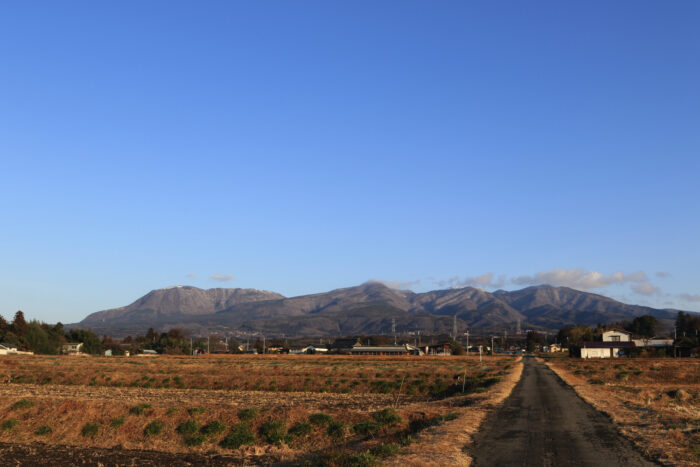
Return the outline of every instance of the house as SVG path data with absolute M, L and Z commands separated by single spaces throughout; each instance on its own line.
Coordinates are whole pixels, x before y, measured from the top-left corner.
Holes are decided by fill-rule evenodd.
M 307 347 L 302 348 L 300 353 L 309 354 L 323 354 L 328 353 L 329 349 L 328 346 L 324 345 L 312 345 L 314 344 L 306 346 Z
M 664 338 L 654 337 L 652 338 L 633 339 L 633 341 L 637 347 L 656 348 L 661 348 L 673 346 L 674 340 L 670 338 Z
M 104 351 L 104 356 L 113 356 L 113 353 L 111 349 L 108 349 Z
M 563 352 L 567 349 L 563 348 L 562 349 L 562 345 L 558 343 L 554 343 L 552 344 L 543 346 L 542 348 L 542 352 L 547 353 Z
M 17 354 L 18 350 L 16 346 L 6 343 L 2 343 L 4 344 L 0 344 L 0 355 L 4 355 Z
M 583 342 L 580 348 L 580 358 L 615 358 L 626 355 L 629 355 L 629 350 L 635 348 L 635 343 L 628 341 L 605 341 L 603 342 Z
M 61 348 L 61 353 L 64 354 L 72 355 L 79 354 L 82 352 L 83 343 L 79 342 L 75 343 L 67 343 L 62 345 Z
M 610 330 L 602 332 L 602 342 L 631 342 L 631 333 L 621 330 L 613 329 L 615 330 Z
M 441 355 L 443 356 L 452 355 L 452 349 L 450 343 L 442 343 L 440 344 L 433 344 L 425 346 L 425 350 L 424 351 L 425 355 Z
M 158 355 L 156 351 L 155 350 L 147 349 L 143 349 L 141 352 L 141 353 L 136 354 L 136 356 L 145 357 L 155 357 Z
M 360 346 L 360 345 L 353 347 L 350 351 L 352 355 L 421 355 L 422 351 L 418 348 L 408 344 L 406 344 L 399 346 Z

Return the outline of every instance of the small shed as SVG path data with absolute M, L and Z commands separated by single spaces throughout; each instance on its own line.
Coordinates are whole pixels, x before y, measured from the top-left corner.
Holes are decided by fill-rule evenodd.
M 6 343 L 2 343 L 4 344 L 0 344 L 0 355 L 4 355 L 17 354 L 18 350 L 16 346 Z

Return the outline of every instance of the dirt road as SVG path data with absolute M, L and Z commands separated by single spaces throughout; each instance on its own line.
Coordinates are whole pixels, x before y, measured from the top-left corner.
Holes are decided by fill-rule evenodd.
M 577 394 L 546 366 L 527 357 L 522 377 L 502 408 L 492 414 L 476 437 L 470 452 L 476 466 L 606 466 L 652 466 L 657 465 L 647 460 L 634 448 L 632 444 L 618 433 L 610 419 L 596 410 L 579 398 Z

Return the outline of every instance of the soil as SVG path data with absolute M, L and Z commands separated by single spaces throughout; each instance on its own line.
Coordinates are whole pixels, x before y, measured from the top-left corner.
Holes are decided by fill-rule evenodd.
M 531 358 L 526 358 L 522 377 L 502 407 L 490 415 L 474 439 L 474 444 L 470 451 L 475 466 L 556 466 L 560 467 L 577 466 L 651 466 L 658 465 L 645 458 L 634 448 L 633 444 L 619 433 L 609 418 L 585 402 L 549 368 Z
M 199 466 L 237 466 L 267 465 L 272 461 L 263 457 L 253 460 L 249 458 L 243 460 L 239 457 L 234 456 L 189 454 L 174 454 L 155 451 L 92 448 L 78 448 L 69 446 L 49 445 L 41 443 L 34 443 L 27 445 L 0 443 L 0 457 L 3 466 L 25 466 L 48 465 L 59 467 L 86 466 L 100 466 L 105 467 L 120 466 L 161 466 L 166 465 L 170 467 Z

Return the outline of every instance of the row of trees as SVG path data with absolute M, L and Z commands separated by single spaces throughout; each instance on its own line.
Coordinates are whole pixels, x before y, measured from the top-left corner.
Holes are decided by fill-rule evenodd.
M 579 344 L 584 341 L 600 341 L 604 331 L 613 328 L 621 328 L 643 338 L 649 338 L 667 334 L 668 330 L 660 323 L 656 317 L 649 315 L 644 315 L 633 319 L 632 321 L 619 323 L 612 325 L 604 325 L 598 324 L 595 328 L 579 325 L 564 328 L 559 331 L 558 338 L 562 343 Z M 689 347 L 700 346 L 700 316 L 679 311 L 675 323 L 675 341 L 676 345 Z
M 21 349 L 41 354 L 56 354 L 60 353 L 62 345 L 68 342 L 82 342 L 85 353 L 100 353 L 102 349 L 102 344 L 98 336 L 88 330 L 79 329 L 65 330 L 60 322 L 54 325 L 39 322 L 34 320 L 27 322 L 22 311 L 18 311 L 15 315 L 13 320 L 10 324 L 0 315 L 0 342 L 16 346 Z

